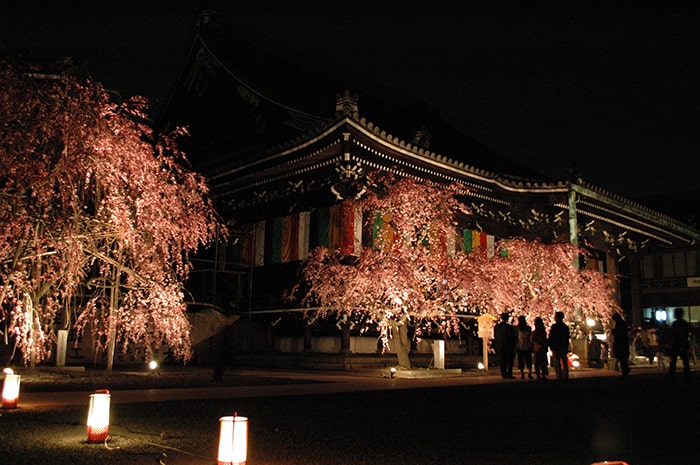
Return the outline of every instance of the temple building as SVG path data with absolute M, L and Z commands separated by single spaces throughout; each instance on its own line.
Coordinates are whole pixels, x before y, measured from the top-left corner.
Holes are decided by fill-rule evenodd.
M 206 175 L 216 207 L 231 229 L 232 241 L 199 260 L 189 289 L 199 301 L 213 303 L 225 313 L 244 315 L 261 337 L 277 337 L 295 325 L 279 321 L 300 319 L 281 295 L 294 284 L 298 270 L 311 249 L 321 244 L 353 255 L 368 238 L 362 219 L 342 201 L 363 196 L 368 172 L 378 171 L 444 183 L 460 183 L 467 188 L 463 198 L 473 215 L 461 226 L 462 248 L 491 248 L 496 240 L 515 236 L 546 241 L 564 240 L 588 248 L 596 258 L 581 264 L 617 278 L 619 304 L 636 327 L 657 317 L 660 310 L 681 305 L 692 322 L 700 322 L 700 231 L 693 226 L 578 178 L 551 179 L 496 153 L 449 126 L 430 105 L 412 105 L 373 95 L 372 89 L 358 89 L 342 75 L 336 79 L 304 68 L 294 57 L 278 56 L 232 35 L 214 16 L 199 28 L 175 88 L 158 124 L 161 130 L 183 125 L 189 128 L 192 137 L 182 142 L 195 169 Z

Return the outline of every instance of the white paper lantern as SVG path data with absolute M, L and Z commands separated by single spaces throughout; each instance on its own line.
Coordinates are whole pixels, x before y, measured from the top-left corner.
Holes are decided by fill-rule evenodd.
M 6 368 L 4 371 L 4 378 L 2 394 L 2 408 L 9 409 L 17 408 L 20 386 L 20 380 L 21 376 L 14 373 L 12 369 Z
M 247 458 L 248 417 L 235 416 L 226 416 L 220 418 L 220 432 L 217 465 L 245 465 Z
M 94 443 L 103 442 L 107 439 L 109 432 L 109 416 L 111 395 L 108 390 L 100 390 L 90 395 L 90 402 L 87 423 L 88 443 Z

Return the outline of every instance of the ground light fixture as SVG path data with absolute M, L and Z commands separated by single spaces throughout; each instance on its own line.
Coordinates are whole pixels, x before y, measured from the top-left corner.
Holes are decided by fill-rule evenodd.
M 21 376 L 17 374 L 10 368 L 4 368 L 4 378 L 2 394 L 2 409 L 12 409 L 17 408 L 20 386 L 20 380 Z
M 90 402 L 87 423 L 88 443 L 99 443 L 107 440 L 109 431 L 109 415 L 111 395 L 107 389 L 96 391 L 90 395 Z
M 219 418 L 220 426 L 220 430 L 218 452 L 217 465 L 245 465 L 247 458 L 248 419 L 249 418 L 240 416 L 235 412 L 233 416 L 227 416 Z

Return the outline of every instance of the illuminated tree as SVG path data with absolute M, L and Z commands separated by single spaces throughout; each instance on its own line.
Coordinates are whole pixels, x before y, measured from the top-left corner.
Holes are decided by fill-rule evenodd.
M 451 252 L 455 237 L 455 221 L 458 214 L 467 215 L 467 211 L 455 198 L 459 187 L 424 184 L 405 177 L 394 182 L 390 179 L 379 180 L 375 190 L 357 203 L 375 230 L 373 245 L 364 247 L 359 257 L 348 257 L 322 247 L 313 250 L 303 269 L 301 283 L 292 290 L 291 297 L 299 297 L 303 305 L 317 307 L 317 315 L 324 317 L 330 315 L 378 325 L 385 346 L 392 340 L 400 366 L 410 368 L 410 351 L 409 326 L 414 328 L 417 338 L 428 331 L 452 332 L 457 330 L 457 312 L 461 308 L 465 276 L 460 262 L 465 256 Z
M 532 321 L 539 315 L 546 321 L 551 320 L 555 311 L 563 311 L 572 322 L 591 316 L 605 322 L 616 309 L 612 280 L 594 270 L 579 271 L 575 265 L 579 255 L 585 252 L 569 244 L 549 244 L 517 238 L 499 241 L 491 259 L 483 249 L 464 254 L 455 247 L 456 231 L 462 215 L 469 214 L 457 199 L 460 187 L 425 184 L 406 178 L 394 181 L 387 177 L 367 197 L 357 202 L 373 228 L 373 245 L 364 247 L 358 257 L 349 257 L 323 247 L 313 250 L 303 268 L 299 284 L 292 289 L 288 297 L 314 309 L 306 317 L 331 317 L 379 327 L 385 347 L 391 339 L 401 367 L 410 367 L 410 344 L 408 328 L 413 326 L 416 337 L 434 331 L 450 334 L 458 332 L 457 316 L 461 312 L 497 315 L 505 311 L 525 315 Z
M 500 313 L 511 312 L 515 315 L 526 315 L 530 323 L 539 315 L 545 322 L 553 320 L 554 312 L 563 311 L 568 322 L 582 321 L 590 317 L 607 324 L 614 312 L 619 311 L 615 296 L 614 278 L 592 269 L 579 270 L 577 265 L 580 256 L 591 258 L 585 250 L 567 243 L 544 244 L 540 241 L 529 241 L 519 238 L 498 241 L 494 258 L 487 259 L 483 253 L 470 254 L 467 268 L 479 276 L 478 289 L 470 300 L 484 312 L 497 317 Z
M 186 360 L 190 356 L 189 331 L 181 285 L 190 270 L 188 255 L 216 238 L 218 223 L 204 179 L 185 168 L 186 160 L 175 143 L 183 130 L 156 139 L 146 120 L 146 100 L 137 97 L 121 102 L 98 84 L 63 75 L 47 75 L 18 64 L 0 62 L 0 279 L 0 318 L 4 323 L 7 343 L 11 338 L 24 355 L 25 362 L 33 363 L 49 356 L 53 323 L 57 310 L 67 308 L 77 312 L 78 329 L 92 331 L 97 349 L 108 351 L 107 364 L 111 370 L 116 343 L 125 350 L 133 344 L 148 354 L 166 342 L 177 356 Z

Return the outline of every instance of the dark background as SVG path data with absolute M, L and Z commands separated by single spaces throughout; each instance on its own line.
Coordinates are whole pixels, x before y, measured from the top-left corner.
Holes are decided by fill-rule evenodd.
M 124 95 L 145 95 L 151 99 L 155 114 L 167 99 L 189 48 L 200 12 L 212 8 L 225 18 L 242 38 L 274 50 L 307 57 L 309 65 L 324 64 L 328 72 L 346 73 L 386 95 L 434 104 L 446 120 L 477 141 L 548 176 L 562 179 L 577 175 L 594 184 L 631 198 L 683 193 L 672 198 L 649 199 L 650 206 L 671 210 L 684 203 L 686 210 L 697 211 L 700 142 L 699 37 L 696 8 L 661 5 L 612 6 L 583 8 L 538 6 L 505 8 L 442 2 L 242 2 L 181 0 L 144 2 L 40 2 L 31 0 L 0 6 L 0 51 L 23 53 L 38 60 L 70 55 L 85 60 L 92 77 Z

